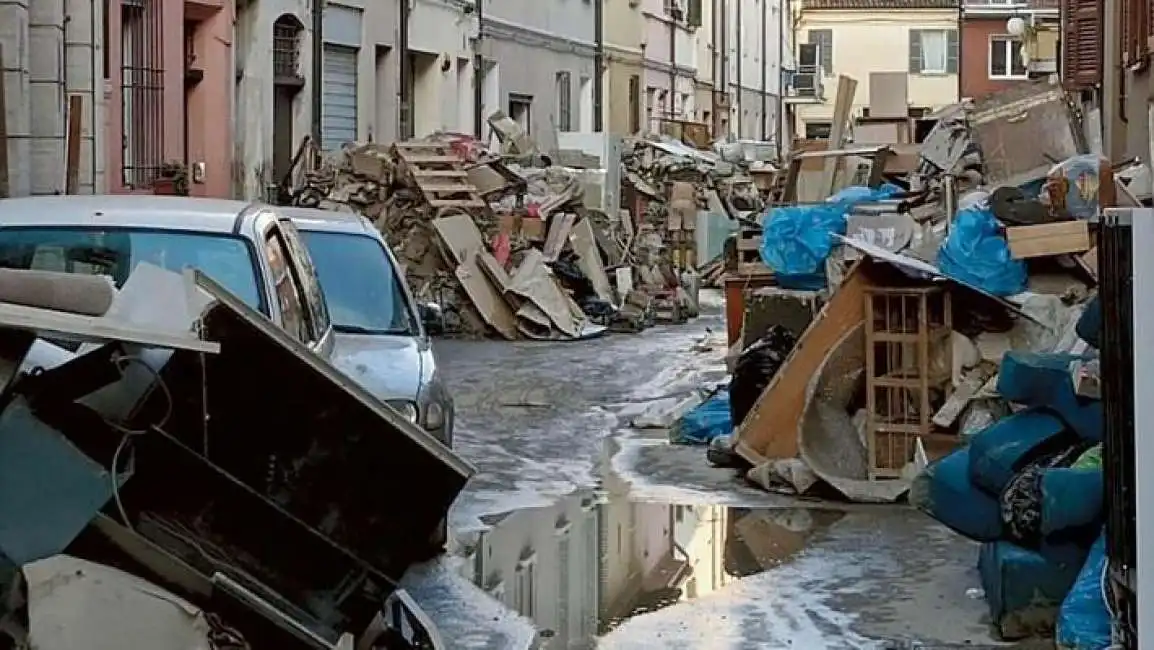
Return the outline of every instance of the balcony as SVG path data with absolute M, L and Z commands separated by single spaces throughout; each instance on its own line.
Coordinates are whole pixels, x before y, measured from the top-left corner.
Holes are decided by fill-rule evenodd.
M 1061 7 L 1061 0 L 963 0 L 962 4 L 965 12 L 980 15 L 1009 15 L 1040 12 L 1049 13 L 1056 13 Z
M 799 65 L 797 70 L 787 74 L 785 86 L 786 93 L 783 99 L 786 104 L 822 104 L 825 100 L 823 80 L 824 72 L 820 65 Z

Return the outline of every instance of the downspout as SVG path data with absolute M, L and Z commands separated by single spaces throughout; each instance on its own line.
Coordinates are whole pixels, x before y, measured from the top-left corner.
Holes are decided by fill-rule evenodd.
M 595 60 L 595 66 L 593 84 L 593 120 L 594 132 L 604 132 L 604 74 L 606 66 L 605 59 L 604 36 L 604 24 L 603 10 L 604 0 L 594 0 L 594 10 Z
M 964 58 L 961 51 L 962 47 L 961 40 L 963 37 L 964 8 L 963 7 L 964 3 L 960 2 L 958 6 L 957 32 L 958 46 L 959 50 L 957 60 L 957 101 L 961 102 L 963 94 L 963 77 L 962 75 L 964 62 Z
M 411 10 L 410 0 L 400 0 L 400 8 L 398 42 L 400 53 L 400 86 L 398 90 L 399 107 L 398 116 L 400 122 L 397 129 L 401 140 L 406 140 L 412 138 L 413 130 L 412 81 L 412 69 L 409 45 L 409 26 Z
M 744 82 L 742 60 L 742 11 L 744 0 L 737 0 L 737 7 L 735 31 L 736 47 L 736 59 L 737 113 L 736 117 L 737 127 L 737 139 L 741 139 L 743 135 L 742 127 L 742 123 L 744 88 Z
M 311 77 L 312 88 L 311 105 L 312 109 L 311 124 L 314 141 L 318 147 L 322 145 L 322 119 L 321 121 L 323 90 L 323 32 L 324 4 L 323 0 L 312 0 L 312 30 L 313 34 L 312 49 L 312 73 Z
M 786 13 L 791 11 L 790 0 L 781 0 L 782 5 L 779 9 L 779 30 L 778 77 L 778 111 L 776 129 L 777 133 L 776 140 L 776 153 L 779 161 L 784 161 L 784 148 L 783 141 L 785 133 L 785 127 L 786 113 L 784 101 L 785 87 L 784 68 Z
M 767 57 L 768 49 L 767 15 L 769 8 L 769 0 L 765 0 L 761 5 L 761 94 L 761 105 L 760 138 L 763 142 L 767 140 L 768 135 L 767 131 L 768 85 Z
M 676 47 L 677 25 L 677 20 L 675 16 L 669 16 L 670 20 L 670 41 L 669 48 L 670 66 L 669 79 L 670 85 L 668 98 L 666 119 L 673 119 L 675 114 L 677 79 Z
M 484 0 L 475 0 L 477 21 L 477 34 L 474 47 L 474 101 L 474 135 L 478 140 L 482 140 L 484 135 L 484 115 L 483 117 L 484 91 L 482 82 L 484 75 L 484 61 L 482 53 L 482 47 L 484 36 Z

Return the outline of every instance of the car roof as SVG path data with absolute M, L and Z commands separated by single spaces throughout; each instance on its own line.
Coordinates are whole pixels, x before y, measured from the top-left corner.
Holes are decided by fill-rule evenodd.
M 226 234 L 236 232 L 240 218 L 266 205 L 235 200 L 145 195 L 59 195 L 6 199 L 0 200 L 0 227 L 25 226 L 78 226 L 167 229 Z
M 375 227 L 365 218 L 357 213 L 349 212 L 298 207 L 278 207 L 277 211 L 284 216 L 290 218 L 299 230 L 309 232 L 329 232 L 351 234 L 380 236 Z

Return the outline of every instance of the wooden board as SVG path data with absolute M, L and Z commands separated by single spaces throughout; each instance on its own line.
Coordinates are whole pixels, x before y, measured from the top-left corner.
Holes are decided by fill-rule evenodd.
M 1084 221 L 1076 220 L 1053 223 L 1010 227 L 1006 228 L 1006 237 L 1013 259 L 1021 259 L 1052 256 L 1073 253 L 1083 253 L 1090 249 L 1091 245 L 1088 226 Z
M 827 355 L 846 334 L 863 321 L 865 288 L 871 286 L 870 271 L 878 263 L 865 259 L 853 266 L 840 286 L 800 338 L 796 346 L 737 431 L 737 451 L 743 458 L 756 465 L 770 459 L 793 458 L 799 454 L 798 432 L 808 384 L 818 371 Z

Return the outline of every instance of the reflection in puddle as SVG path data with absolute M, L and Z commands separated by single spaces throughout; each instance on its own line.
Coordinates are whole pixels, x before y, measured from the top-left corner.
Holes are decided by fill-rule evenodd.
M 486 521 L 491 526 L 469 550 L 463 569 L 465 576 L 507 606 L 532 620 L 540 630 L 546 648 L 593 648 L 595 639 L 626 619 L 716 591 L 732 581 L 778 566 L 802 550 L 813 533 L 837 521 L 843 514 L 827 510 L 726 508 L 722 506 L 640 503 L 603 491 L 589 491 L 571 496 L 550 507 L 518 511 Z

